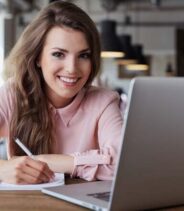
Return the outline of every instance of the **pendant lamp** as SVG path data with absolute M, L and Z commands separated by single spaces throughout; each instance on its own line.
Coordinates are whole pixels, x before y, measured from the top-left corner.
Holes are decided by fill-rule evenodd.
M 101 44 L 102 48 L 101 57 L 104 58 L 114 58 L 123 57 L 124 55 L 123 51 L 122 53 L 121 43 L 117 35 L 116 34 L 116 22 L 112 20 L 105 20 L 101 21 Z
M 122 58 L 118 58 L 117 60 L 117 64 L 120 65 L 124 65 L 133 64 L 137 63 L 136 56 L 133 48 L 131 44 L 131 36 L 127 34 L 122 34 L 124 35 L 120 35 L 119 37 L 121 44 L 123 51 L 124 49 L 125 56 Z
M 136 64 L 130 64 L 126 65 L 126 69 L 128 70 L 135 71 L 147 71 L 149 68 L 148 64 L 147 64 L 145 56 L 143 54 L 143 49 L 142 45 L 138 44 L 136 45 L 133 46 L 133 47 L 135 55 L 137 62 Z

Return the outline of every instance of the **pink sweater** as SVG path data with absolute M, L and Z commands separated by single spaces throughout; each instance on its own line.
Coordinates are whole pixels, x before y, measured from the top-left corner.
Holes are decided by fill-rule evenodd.
M 119 102 L 119 98 L 118 94 L 112 91 L 95 87 L 91 87 L 88 89 L 84 89 L 80 91 L 71 104 L 63 108 L 57 109 L 50 105 L 53 117 L 55 120 L 55 136 L 56 140 L 55 151 L 56 154 L 66 154 L 74 156 L 74 169 L 71 177 L 79 177 L 88 180 L 111 180 L 113 176 L 117 159 L 118 150 L 121 144 L 121 139 L 122 117 L 118 104 Z M 0 137 L 8 137 L 9 125 L 12 113 L 13 103 L 13 91 L 10 91 L 10 84 L 8 81 L 6 85 L 0 88 Z M 9 143 L 8 145 L 8 156 L 9 154 Z

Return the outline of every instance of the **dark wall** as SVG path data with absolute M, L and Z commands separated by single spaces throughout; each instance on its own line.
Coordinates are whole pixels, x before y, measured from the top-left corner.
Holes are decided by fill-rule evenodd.
M 178 28 L 180 29 L 176 29 L 176 72 L 177 76 L 184 76 L 184 28 Z

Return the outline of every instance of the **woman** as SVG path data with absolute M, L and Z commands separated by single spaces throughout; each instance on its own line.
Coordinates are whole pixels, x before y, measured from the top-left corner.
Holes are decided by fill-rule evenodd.
M 108 180 L 112 179 L 117 156 L 118 149 L 120 146 L 120 136 L 122 124 L 122 117 L 118 106 L 119 100 L 118 95 L 114 92 L 94 87 L 90 85 L 94 78 L 97 74 L 100 66 L 100 45 L 98 32 L 93 22 L 86 13 L 72 3 L 57 1 L 49 5 L 39 13 L 38 17 L 27 27 L 11 52 L 6 62 L 6 67 L 7 71 L 11 70 L 14 74 L 12 78 L 0 90 L 0 112 L 0 136 L 8 137 L 8 161 L 0 160 L 0 180 L 5 182 L 21 184 L 47 182 L 52 178 L 55 172 L 61 172 L 69 174 L 73 177 L 79 177 L 88 180 Z M 24 145 L 34 154 L 34 159 L 25 155 L 25 154 L 15 142 L 15 138 L 19 138 Z

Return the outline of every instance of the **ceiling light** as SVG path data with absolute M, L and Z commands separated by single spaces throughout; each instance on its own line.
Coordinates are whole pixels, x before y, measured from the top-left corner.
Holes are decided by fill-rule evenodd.
M 135 54 L 137 62 L 136 64 L 132 64 L 126 65 L 126 69 L 128 70 L 135 71 L 148 71 L 149 69 L 149 67 L 146 60 L 145 56 L 143 54 L 143 49 L 142 45 L 134 45 L 133 47 Z
M 120 65 L 124 65 L 133 64 L 137 63 L 137 62 L 134 50 L 131 44 L 131 36 L 127 34 L 124 34 L 120 36 L 119 37 L 121 44 L 123 51 L 124 49 L 125 55 L 123 58 L 118 58 L 117 60 L 117 64 Z
M 123 51 L 122 53 L 121 43 L 117 35 L 116 34 L 116 22 L 112 20 L 105 20 L 101 21 L 101 41 L 102 49 L 101 56 L 104 58 L 114 58 L 123 57 L 124 55 Z

